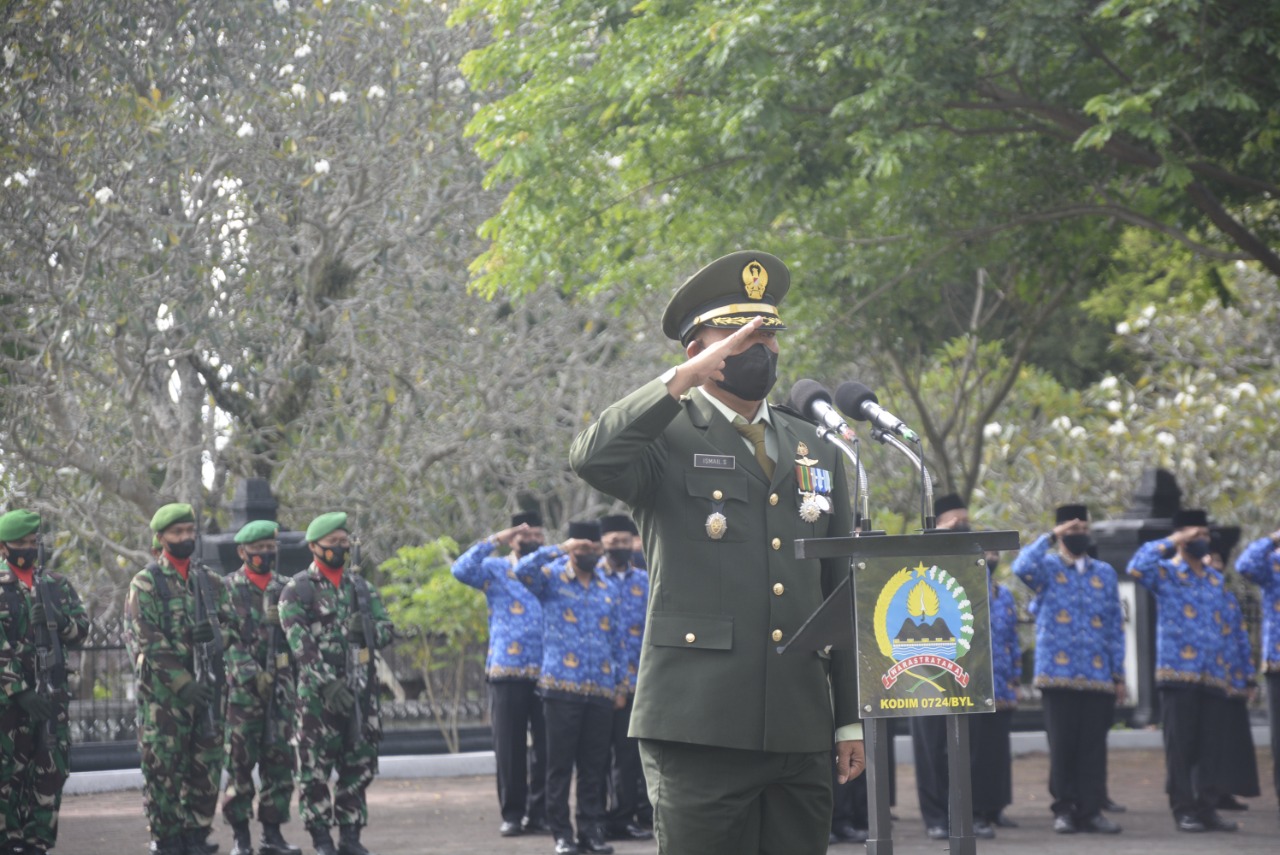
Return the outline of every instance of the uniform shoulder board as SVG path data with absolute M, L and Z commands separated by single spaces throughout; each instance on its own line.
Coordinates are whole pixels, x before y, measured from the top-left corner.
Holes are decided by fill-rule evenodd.
M 797 419 L 809 424 L 815 425 L 818 423 L 799 412 L 787 404 L 770 404 L 770 409 L 775 412 L 778 412 Z

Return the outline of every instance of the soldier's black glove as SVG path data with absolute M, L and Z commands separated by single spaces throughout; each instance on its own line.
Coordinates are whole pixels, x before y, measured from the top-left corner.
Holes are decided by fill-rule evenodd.
M 346 685 L 344 681 L 335 679 L 321 687 L 321 694 L 325 707 L 331 711 L 343 715 L 349 714 L 354 707 L 355 699 L 351 691 Z
M 32 623 L 37 626 L 43 627 L 46 621 L 47 615 L 46 609 L 44 603 L 38 600 L 32 602 L 30 609 L 30 615 Z
M 202 683 L 193 680 L 185 684 L 177 692 L 179 700 L 186 706 L 201 709 L 208 706 L 212 700 L 213 694 L 212 689 Z
M 200 644 L 206 643 L 212 641 L 214 637 L 214 631 L 211 622 L 206 620 L 197 623 L 192 627 L 191 638 L 193 643 Z
M 33 690 L 26 690 L 16 696 L 15 700 L 31 720 L 37 722 L 43 722 L 52 718 L 55 714 L 55 706 L 52 700 Z
M 360 614 L 354 614 L 347 619 L 346 626 L 346 634 L 348 641 L 360 644 L 364 644 L 365 638 L 362 620 Z

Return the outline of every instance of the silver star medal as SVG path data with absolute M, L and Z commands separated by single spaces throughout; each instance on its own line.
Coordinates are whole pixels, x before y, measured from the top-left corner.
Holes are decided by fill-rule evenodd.
M 824 496 L 818 494 L 801 492 L 802 499 L 799 509 L 799 515 L 805 523 L 816 523 L 825 511 L 829 510 L 829 503 Z
M 705 528 L 708 535 L 712 540 L 721 540 L 727 531 L 727 518 L 721 513 L 717 511 L 708 515 L 705 524 Z

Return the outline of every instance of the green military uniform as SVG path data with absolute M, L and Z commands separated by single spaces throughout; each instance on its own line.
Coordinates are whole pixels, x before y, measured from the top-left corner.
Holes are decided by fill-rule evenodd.
M 280 596 L 290 577 L 273 572 L 276 553 L 252 553 L 240 571 L 226 578 L 233 636 L 238 640 L 225 651 L 229 687 L 226 738 L 228 780 L 221 811 L 238 838 L 231 855 L 252 853 L 247 826 L 252 815 L 255 792 L 258 797 L 258 818 L 265 828 L 259 855 L 296 855 L 300 850 L 283 842 L 278 826 L 288 821 L 296 758 L 291 743 L 293 713 L 297 703 L 292 661 L 277 612 Z M 247 523 L 235 536 L 235 542 L 243 546 L 275 541 L 278 525 L 272 521 L 258 520 Z M 257 767 L 261 790 L 255 788 L 253 772 Z M 261 566 L 269 554 L 271 565 Z
M 21 850 L 28 855 L 39 855 L 55 846 L 62 789 L 68 775 L 70 743 L 68 673 L 65 661 L 49 661 L 47 694 L 39 700 L 37 623 L 32 612 L 38 599 L 33 584 L 38 581 L 32 573 L 44 573 L 29 556 L 10 552 L 7 564 L 0 564 L 0 811 L 4 814 L 5 833 L 0 842 L 0 851 Z M 47 572 L 52 602 L 43 603 L 46 623 L 51 617 L 64 652 L 82 646 L 90 623 L 74 588 L 64 576 Z M 19 510 L 0 516 L 0 542 L 17 541 L 39 530 L 40 517 L 32 512 Z
M 643 537 L 650 576 L 647 622 L 630 731 L 641 743 L 660 853 L 825 853 L 831 813 L 830 765 L 835 727 L 857 724 L 854 660 L 852 651 L 776 653 L 847 572 L 848 560 L 797 560 L 793 540 L 848 535 L 852 525 L 843 462 L 833 448 L 817 440 L 813 425 L 792 414 L 770 407 L 776 461 L 771 478 L 725 414 L 698 388 L 674 401 L 663 377 L 649 382 L 604 410 L 599 420 L 575 439 L 569 456 L 574 471 L 596 488 L 629 504 Z M 669 304 L 663 326 L 668 336 L 686 341 L 703 325 L 739 327 L 758 314 L 766 318 L 765 329 L 784 329 L 776 309 L 789 284 L 783 262 L 766 253 L 744 252 L 724 257 L 689 279 Z
M 196 644 L 191 637 L 197 625 L 196 588 L 200 584 L 211 601 L 210 614 L 219 624 L 213 645 L 234 645 L 226 589 L 221 579 L 191 558 L 177 559 L 167 550 L 132 578 L 125 606 L 125 631 L 138 685 L 138 733 L 144 783 L 144 807 L 153 839 L 152 852 L 177 854 L 202 851 L 217 804 L 219 779 L 223 764 L 223 711 L 221 703 L 202 701 L 196 689 Z M 189 504 L 167 504 L 157 511 L 150 526 L 157 535 L 176 523 L 195 521 Z M 226 683 L 221 662 L 215 659 L 211 681 Z
M 315 562 L 288 582 L 280 598 L 280 617 L 297 670 L 296 740 L 298 761 L 299 812 L 312 837 L 327 840 L 331 825 L 342 828 L 344 844 L 353 837 L 358 844 L 358 830 L 368 823 L 365 793 L 377 770 L 377 747 L 381 734 L 376 679 L 369 678 L 372 653 L 392 642 L 393 624 L 375 589 L 357 574 L 341 570 L 345 557 L 326 572 Z M 353 712 L 343 710 L 331 687 L 358 682 L 353 701 L 360 705 L 364 720 L 363 732 L 354 737 L 348 732 Z M 346 526 L 346 514 L 332 513 L 320 516 L 308 527 L 306 538 L 310 544 Z M 372 651 L 360 632 L 352 630 L 354 618 L 361 614 L 360 600 L 364 600 L 372 622 Z M 332 799 L 329 788 L 330 773 L 337 771 L 337 781 Z M 337 851 L 363 851 L 352 846 Z

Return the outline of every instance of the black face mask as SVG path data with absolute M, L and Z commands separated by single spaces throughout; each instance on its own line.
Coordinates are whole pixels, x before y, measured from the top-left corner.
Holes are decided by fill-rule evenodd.
M 1062 536 L 1061 540 L 1064 547 L 1069 553 L 1075 556 L 1081 556 L 1085 555 L 1091 543 L 1091 536 L 1085 532 L 1081 534 L 1071 534 Z
M 165 550 L 176 559 L 185 559 L 189 558 L 194 554 L 196 543 L 194 539 L 184 540 L 165 544 Z
M 251 571 L 258 574 L 267 574 L 274 570 L 277 560 L 277 554 L 273 552 L 266 553 L 249 553 L 246 563 L 246 567 Z
M 7 562 L 19 569 L 26 570 L 33 569 L 38 558 L 38 547 L 25 547 L 21 548 L 12 546 L 8 548 Z
M 625 567 L 631 559 L 632 551 L 630 548 L 617 548 L 605 550 L 612 565 L 616 567 Z
M 1184 548 L 1187 554 L 1196 559 L 1203 559 L 1210 552 L 1210 540 L 1203 538 L 1199 538 L 1185 543 Z
M 529 555 L 536 551 L 541 545 L 535 541 L 529 540 L 525 540 L 517 543 L 516 548 L 518 555 L 522 557 Z
M 319 546 L 321 553 L 318 560 L 330 567 L 336 569 L 345 566 L 349 547 L 339 546 Z
M 593 570 L 597 563 L 598 557 L 594 555 L 573 555 L 572 560 L 576 568 L 581 571 L 586 572 Z
M 726 358 L 723 370 L 724 379 L 715 381 L 720 388 L 746 401 L 762 401 L 776 382 L 777 355 L 763 344 L 757 343 L 742 353 Z

